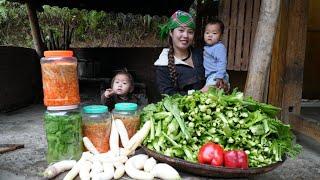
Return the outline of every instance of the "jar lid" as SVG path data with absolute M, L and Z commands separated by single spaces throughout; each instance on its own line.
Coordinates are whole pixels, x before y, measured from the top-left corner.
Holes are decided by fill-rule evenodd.
M 47 110 L 59 111 L 57 110 L 69 110 L 78 108 L 78 105 L 69 105 L 67 106 L 49 106 L 48 105 Z
M 108 111 L 108 107 L 103 105 L 88 105 L 90 106 L 85 106 L 83 109 L 84 113 L 92 114 L 97 113 L 106 113 Z
M 44 51 L 44 56 L 47 57 L 72 57 L 73 55 L 73 51 L 67 50 L 54 50 L 50 51 Z
M 137 104 L 135 103 L 116 103 L 115 106 L 115 110 L 124 111 L 133 111 L 137 110 Z

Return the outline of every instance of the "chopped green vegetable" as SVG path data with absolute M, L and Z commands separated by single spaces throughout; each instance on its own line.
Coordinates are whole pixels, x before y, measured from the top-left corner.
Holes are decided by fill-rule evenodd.
M 242 92 L 235 90 L 230 95 L 226 95 L 223 91 L 211 88 L 207 93 L 203 93 L 196 91 L 190 95 L 183 96 L 177 94 L 173 96 L 167 96 L 161 101 L 155 104 L 151 104 L 142 109 L 141 118 L 142 123 L 151 119 L 153 122 L 153 129 L 143 143 L 149 148 L 168 156 L 182 158 L 189 161 L 197 162 L 197 154 L 201 146 L 209 141 L 212 141 L 221 145 L 226 150 L 242 149 L 248 154 L 249 160 L 249 167 L 259 167 L 266 166 L 281 160 L 286 154 L 292 157 L 296 157 L 301 150 L 301 146 L 297 144 L 293 143 L 293 134 L 290 129 L 290 126 L 284 124 L 276 118 L 276 114 L 281 110 L 271 105 L 257 102 L 250 98 L 244 97 Z

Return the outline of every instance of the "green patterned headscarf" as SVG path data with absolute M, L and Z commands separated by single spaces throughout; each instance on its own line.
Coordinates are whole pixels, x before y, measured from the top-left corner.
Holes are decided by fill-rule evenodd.
M 195 29 L 195 23 L 192 17 L 189 13 L 182 11 L 178 10 L 171 16 L 169 20 L 166 24 L 160 25 L 160 35 L 161 39 L 166 39 L 170 31 L 171 30 L 183 25 L 189 27 L 193 29 Z

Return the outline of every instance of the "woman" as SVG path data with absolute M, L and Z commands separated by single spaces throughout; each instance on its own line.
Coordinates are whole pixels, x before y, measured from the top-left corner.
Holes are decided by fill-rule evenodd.
M 156 81 L 158 89 L 161 94 L 167 94 L 171 95 L 177 93 L 183 94 L 187 94 L 188 90 L 199 90 L 204 86 L 205 80 L 203 63 L 203 59 L 201 50 L 193 49 L 191 46 L 193 42 L 194 38 L 195 23 L 191 15 L 185 12 L 181 11 L 177 11 L 172 15 L 167 24 L 163 25 L 161 28 L 161 37 L 166 38 L 169 34 L 169 48 L 164 48 L 158 59 L 154 64 L 156 68 Z

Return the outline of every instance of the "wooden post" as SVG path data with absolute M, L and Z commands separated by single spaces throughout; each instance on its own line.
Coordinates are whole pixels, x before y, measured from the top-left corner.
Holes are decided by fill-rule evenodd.
M 36 10 L 33 4 L 32 5 L 33 1 L 28 1 L 26 4 L 31 30 L 32 35 L 35 49 L 39 57 L 41 57 L 43 56 L 44 46 L 42 41 L 41 38 L 39 23 L 37 16 Z
M 278 107 L 282 107 L 282 103 L 283 91 L 285 81 L 284 76 L 285 78 L 285 66 L 286 56 L 285 58 L 286 53 L 286 49 L 288 30 L 288 19 L 289 19 L 288 15 L 289 1 L 285 1 L 281 0 L 280 10 L 280 14 L 278 20 L 278 24 L 275 38 L 272 53 L 272 58 L 270 75 L 270 79 L 268 91 L 268 103 Z
M 300 114 L 302 93 L 303 77 L 304 64 L 306 44 L 307 34 L 307 28 L 308 6 L 308 1 L 304 0 L 290 0 L 289 7 L 288 19 L 289 17 L 288 26 L 288 37 L 286 47 L 286 51 L 285 58 L 286 56 L 285 69 L 284 86 L 282 102 L 282 112 L 281 116 L 283 121 L 287 123 L 289 122 L 289 114 L 292 113 L 296 114 Z
M 245 96 L 251 96 L 255 99 L 259 101 L 263 101 L 263 97 L 265 86 L 265 81 L 268 79 L 267 76 L 268 69 L 270 68 L 271 56 L 271 52 L 274 38 L 275 34 L 276 24 L 279 12 L 280 6 L 280 0 L 262 0 L 261 2 L 260 15 L 256 32 L 254 42 L 253 42 L 247 78 L 245 86 Z

